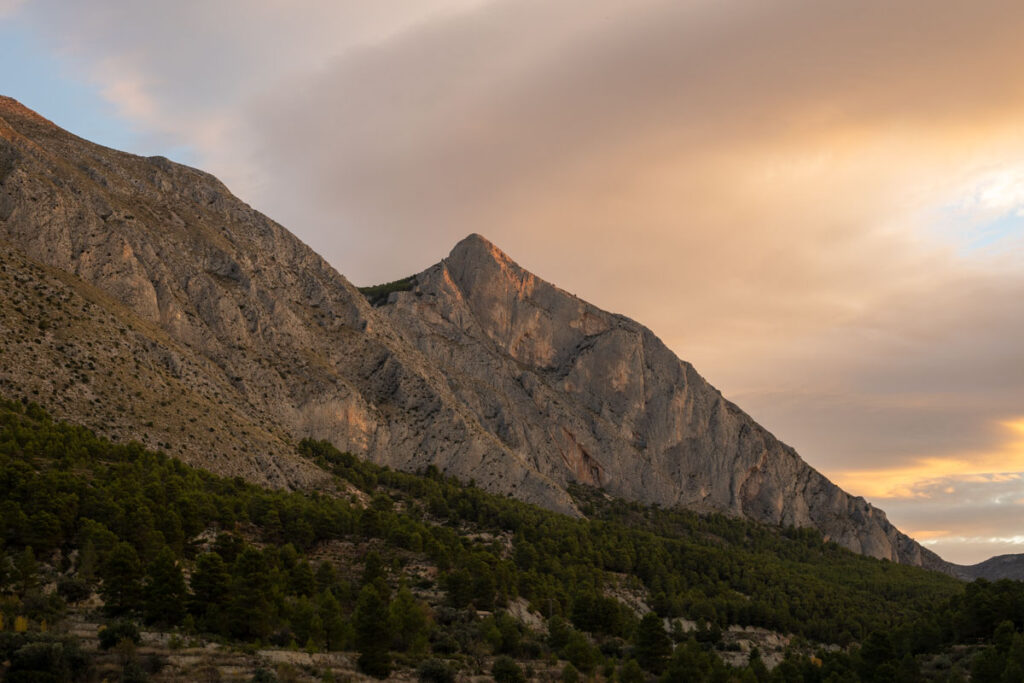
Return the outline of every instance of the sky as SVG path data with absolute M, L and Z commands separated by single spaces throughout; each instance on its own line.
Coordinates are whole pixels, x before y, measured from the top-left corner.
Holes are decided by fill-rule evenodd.
M 393 280 L 429 267 L 471 231 L 483 234 L 528 269 L 595 304 L 643 322 L 733 400 L 838 484 L 880 506 L 898 526 L 951 561 L 970 563 L 1024 549 L 1024 49 L 1024 6 L 1020 2 L 776 0 L 337 0 L 186 0 L 162 4 L 115 0 L 0 0 L 0 90 L 82 137 L 140 154 L 161 154 L 215 173 L 240 197 L 292 230 L 357 285 Z

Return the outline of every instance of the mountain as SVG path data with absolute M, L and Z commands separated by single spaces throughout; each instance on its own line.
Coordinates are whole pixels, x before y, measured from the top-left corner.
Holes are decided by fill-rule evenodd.
M 0 304 L 0 391 L 26 393 L 56 414 L 118 439 L 137 439 L 216 472 L 283 487 L 317 487 L 324 474 L 293 455 L 296 440 L 312 436 L 391 467 L 415 471 L 430 465 L 489 490 L 571 514 L 580 514 L 566 488 L 577 482 L 645 503 L 722 512 L 772 524 L 813 527 L 851 551 L 951 572 L 949 565 L 896 529 L 880 510 L 838 488 L 732 403 L 639 323 L 598 309 L 525 271 L 484 238 L 474 234 L 457 244 L 448 258 L 374 298 L 375 305 L 291 233 L 231 195 L 224 185 L 206 173 L 159 158 L 143 158 L 98 146 L 71 135 L 8 97 L 0 100 L 0 257 L 4 291 L 16 292 Z
M 1024 580 L 1024 554 L 1007 554 L 993 557 L 975 565 L 956 565 L 954 575 L 966 580 L 972 580 L 982 578 L 991 581 L 997 581 L 1003 579 Z

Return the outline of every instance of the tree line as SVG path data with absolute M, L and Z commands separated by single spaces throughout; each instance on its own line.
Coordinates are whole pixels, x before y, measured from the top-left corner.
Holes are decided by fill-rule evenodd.
M 419 668 L 424 680 L 449 680 L 455 671 L 494 658 L 495 678 L 525 676 L 530 662 L 565 661 L 565 677 L 599 674 L 624 680 L 677 679 L 684 674 L 695 680 L 917 680 L 928 654 L 968 642 L 972 655 L 960 668 L 978 680 L 1002 680 L 1019 667 L 1024 593 L 1019 582 L 964 584 L 939 574 L 854 555 L 808 529 L 778 529 L 729 517 L 643 507 L 583 487 L 572 490 L 587 518 L 569 518 L 458 482 L 432 467 L 414 475 L 381 468 L 319 441 L 302 440 L 297 451 L 335 475 L 336 491 L 320 493 L 271 491 L 192 467 L 135 443 L 114 444 L 83 428 L 53 420 L 34 404 L 0 401 L 0 655 L 13 666 L 49 659 L 70 672 L 89 666 L 74 645 L 49 633 L 68 610 L 93 593 L 101 595 L 112 634 L 131 634 L 134 624 L 221 639 L 225 642 L 356 652 L 362 670 L 384 678 L 396 666 Z M 720 656 L 723 630 L 734 624 L 759 626 L 798 636 L 790 656 L 771 673 L 756 654 L 742 670 L 727 667 Z M 528 628 L 508 611 L 519 598 L 547 619 L 547 633 Z M 624 591 L 642 597 L 653 610 L 642 616 L 618 599 Z M 699 622 L 696 633 L 664 628 L 679 616 Z M 811 643 L 836 644 L 844 649 L 817 651 Z M 349 554 L 329 555 L 331 547 L 349 548 Z

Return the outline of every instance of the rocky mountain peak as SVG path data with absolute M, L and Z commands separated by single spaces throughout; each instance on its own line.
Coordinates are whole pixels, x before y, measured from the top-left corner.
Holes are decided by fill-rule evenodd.
M 483 263 L 488 262 L 501 263 L 510 262 L 509 257 L 489 240 L 478 233 L 472 233 L 454 245 L 448 258 L 449 262 L 470 263 Z
M 494 292 L 501 290 L 504 295 L 510 295 L 518 290 L 522 291 L 522 281 L 532 276 L 521 268 L 506 254 L 483 236 L 473 233 L 457 243 L 442 264 L 464 293 L 472 292 L 477 295 L 486 291 Z

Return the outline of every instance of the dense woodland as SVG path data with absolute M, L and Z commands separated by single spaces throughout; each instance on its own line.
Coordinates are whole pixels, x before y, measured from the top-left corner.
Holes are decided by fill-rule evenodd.
M 461 484 L 432 468 L 414 476 L 375 466 L 322 442 L 302 441 L 299 452 L 335 474 L 334 488 L 315 493 L 271 491 L 199 470 L 134 443 L 114 444 L 81 427 L 53 421 L 36 405 L 3 401 L 0 405 L 0 656 L 8 681 L 91 680 L 96 676 L 89 652 L 60 629 L 73 611 L 98 611 L 107 624 L 100 637 L 101 648 L 139 640 L 139 629 L 170 631 L 178 638 L 205 637 L 240 648 L 272 647 L 355 652 L 362 671 L 383 678 L 396 668 L 418 671 L 421 681 L 452 681 L 458 672 L 485 672 L 500 681 L 527 680 L 536 669 L 557 667 L 563 680 L 859 681 L 928 680 L 1024 681 L 1024 582 L 962 583 L 944 575 L 854 555 L 810 530 L 778 529 L 727 517 L 648 508 L 588 488 L 573 491 L 587 519 L 570 518 Z M 793 636 L 785 660 L 769 672 L 756 650 L 741 669 L 725 665 L 723 633 L 731 625 L 759 626 Z M 515 601 L 524 601 L 544 618 L 545 627 L 528 627 L 508 611 Z M 144 680 L 160 667 L 125 658 L 122 680 Z M 630 596 L 651 606 L 644 616 Z

